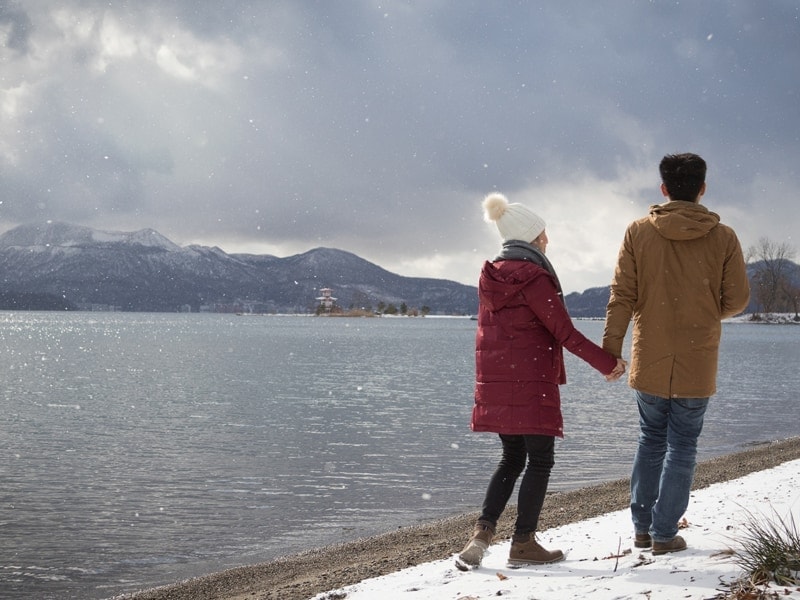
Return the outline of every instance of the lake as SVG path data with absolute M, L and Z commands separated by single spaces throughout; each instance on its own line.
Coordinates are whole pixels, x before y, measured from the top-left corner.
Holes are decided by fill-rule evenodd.
M 0 312 L 0 359 L 5 376 L 0 408 L 0 447 L 4 455 L 0 472 L 0 598 L 98 599 L 428 521 L 479 509 L 485 486 L 500 454 L 495 435 L 470 433 L 476 322 L 461 318 L 334 318 L 185 314 Z M 796 403 L 800 382 L 800 327 L 725 323 L 718 391 L 709 409 L 700 449 L 700 459 L 737 451 L 746 445 L 800 435 Z M 568 385 L 561 387 L 566 436 L 558 445 L 550 490 L 566 490 L 628 476 L 638 430 L 633 394 L 624 382 L 611 383 L 567 352 Z M 601 340 L 602 321 L 576 321 L 576 325 L 595 342 Z

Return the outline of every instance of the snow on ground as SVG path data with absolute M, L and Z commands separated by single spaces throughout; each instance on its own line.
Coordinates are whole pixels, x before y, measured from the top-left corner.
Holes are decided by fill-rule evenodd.
M 736 540 L 748 532 L 747 524 L 755 519 L 760 523 L 775 522 L 779 516 L 784 522 L 800 524 L 800 459 L 774 468 L 693 492 L 681 534 L 690 547 L 682 552 L 657 556 L 633 547 L 629 511 L 622 511 L 544 531 L 538 538 L 547 549 L 560 548 L 567 553 L 566 559 L 557 564 L 511 569 L 506 566 L 510 542 L 506 541 L 491 546 L 480 569 L 464 573 L 455 568 L 453 557 L 421 565 L 317 595 L 314 600 L 373 600 L 377 599 L 440 600 L 475 600 L 501 597 L 506 600 L 562 600 L 576 598 L 599 600 L 645 599 L 650 600 L 714 599 L 729 589 L 725 585 L 739 579 L 742 573 L 732 559 L 730 550 L 741 549 Z M 783 598 L 800 600 L 800 586 L 786 587 L 773 584 L 770 589 Z

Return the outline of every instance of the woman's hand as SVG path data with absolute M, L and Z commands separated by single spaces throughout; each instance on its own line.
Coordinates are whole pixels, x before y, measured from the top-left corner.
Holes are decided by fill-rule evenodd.
M 617 358 L 617 364 L 612 372 L 605 376 L 606 381 L 611 382 L 616 381 L 626 372 L 627 362 L 620 358 Z

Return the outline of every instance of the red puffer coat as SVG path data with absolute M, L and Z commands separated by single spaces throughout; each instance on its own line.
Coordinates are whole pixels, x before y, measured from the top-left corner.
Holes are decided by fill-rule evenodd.
M 521 260 L 502 260 L 484 263 L 479 280 L 479 310 L 476 343 L 476 376 L 475 399 L 471 424 L 472 430 L 515 435 L 532 434 L 564 437 L 558 385 L 566 383 L 562 348 L 566 348 L 605 375 L 616 367 L 616 358 L 590 341 L 575 328 L 559 294 L 555 278 L 539 265 Z

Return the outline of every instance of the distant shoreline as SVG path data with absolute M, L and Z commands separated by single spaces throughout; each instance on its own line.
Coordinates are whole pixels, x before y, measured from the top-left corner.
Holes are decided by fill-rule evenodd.
M 738 316 L 723 320 L 722 323 L 739 324 L 773 325 L 777 324 L 800 325 L 800 317 L 791 313 L 765 313 L 761 314 L 751 313 L 747 313 Z M 582 321 L 604 321 L 605 317 L 571 317 L 575 320 Z
M 740 323 L 760 325 L 800 325 L 800 317 L 792 313 L 748 313 L 733 318 L 724 320 L 723 323 Z
M 438 319 L 444 318 L 453 319 L 462 319 L 477 320 L 476 315 L 449 315 L 427 314 L 423 315 L 401 314 L 380 314 L 368 311 L 355 310 L 332 313 L 323 313 L 319 314 L 311 313 L 280 314 L 276 313 L 235 313 L 239 316 L 277 316 L 306 317 L 367 318 L 415 318 Z M 787 325 L 800 325 L 800 319 L 791 313 L 766 313 L 758 315 L 748 313 L 733 318 L 722 320 L 724 324 Z M 572 319 L 578 321 L 604 321 L 606 317 L 599 317 L 573 316 Z
M 318 594 L 423 563 L 446 558 L 459 550 L 470 532 L 478 513 L 466 513 L 424 525 L 403 528 L 381 535 L 311 550 L 265 563 L 236 568 L 145 591 L 117 596 L 116 600 L 272 600 L 307 600 Z M 540 529 L 545 530 L 627 508 L 629 501 L 629 479 L 622 479 L 568 492 L 559 492 L 548 495 L 541 518 Z M 785 462 L 800 458 L 800 436 L 784 440 L 758 443 L 742 451 L 703 461 L 698 466 L 693 489 L 701 489 L 713 484 L 738 478 L 756 471 L 767 470 Z M 510 536 L 515 511 L 510 507 L 498 525 L 498 539 Z

